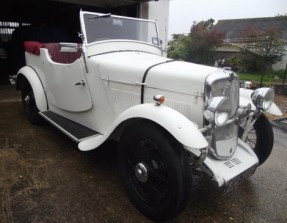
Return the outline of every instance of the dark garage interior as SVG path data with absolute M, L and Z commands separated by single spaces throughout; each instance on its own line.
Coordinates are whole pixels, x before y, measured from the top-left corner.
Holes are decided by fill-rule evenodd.
M 20 68 L 25 65 L 24 48 L 23 41 L 56 42 L 78 42 L 82 41 L 78 37 L 78 33 L 80 32 L 79 15 L 79 11 L 82 10 L 114 14 L 133 17 L 139 17 L 139 12 L 140 2 L 147 1 L 131 0 L 25 0 L 2 0 L 0 10 L 0 84 L 8 83 L 8 75 L 15 75 Z

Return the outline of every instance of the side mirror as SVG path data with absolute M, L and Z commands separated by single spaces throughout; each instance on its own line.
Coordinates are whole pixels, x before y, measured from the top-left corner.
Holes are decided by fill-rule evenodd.
M 160 38 L 156 37 L 152 37 L 152 42 L 154 45 L 161 46 L 163 42 Z

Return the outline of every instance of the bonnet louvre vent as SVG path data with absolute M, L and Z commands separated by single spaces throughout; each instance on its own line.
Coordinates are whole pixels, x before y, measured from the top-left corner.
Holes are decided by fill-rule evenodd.
M 224 163 L 226 167 L 227 166 L 229 168 L 233 168 L 234 166 L 242 164 L 241 163 L 241 161 L 239 159 L 235 158 L 231 159 L 233 160 L 227 161 Z

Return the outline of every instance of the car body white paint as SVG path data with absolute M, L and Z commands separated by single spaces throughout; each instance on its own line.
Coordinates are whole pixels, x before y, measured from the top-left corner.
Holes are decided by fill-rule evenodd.
M 117 118 L 109 130 L 102 135 L 96 136 L 92 138 L 82 141 L 79 145 L 79 149 L 84 151 L 91 150 L 99 146 L 109 137 L 116 127 L 128 120 L 135 119 L 139 119 L 148 120 L 158 124 L 165 129 L 181 143 L 188 148 L 199 149 L 209 146 L 206 140 L 198 129 L 198 126 L 192 122 L 180 113 L 170 108 L 163 105 L 159 106 L 152 104 L 140 104 L 132 107 L 126 110 L 121 114 Z
M 256 155 L 250 147 L 240 139 L 238 139 L 238 145 L 235 152 L 231 158 L 229 159 L 231 160 L 229 165 L 226 165 L 227 160 L 219 160 L 210 155 L 206 158 L 204 162 L 209 168 L 213 173 L 214 180 L 217 182 L 219 187 L 222 186 L 230 181 L 237 175 L 258 164 L 258 159 Z M 242 165 L 237 165 L 232 163 L 233 159 L 240 160 Z
M 39 57 L 30 53 L 26 53 L 27 66 L 18 71 L 27 78 L 33 89 L 36 99 L 36 104 L 40 111 L 49 110 L 99 133 L 99 134 L 79 142 L 79 149 L 83 151 L 95 149 L 112 136 L 114 132 L 121 124 L 126 123 L 133 119 L 147 120 L 156 123 L 168 132 L 191 153 L 197 158 L 201 157 L 203 148 L 209 149 L 209 143 L 201 132 L 205 127 L 203 112 L 205 105 L 206 78 L 210 75 L 217 76 L 220 72 L 231 76 L 232 72 L 217 68 L 179 61 L 172 61 L 162 56 L 162 51 L 158 46 L 134 40 L 106 40 L 88 44 L 85 37 L 83 40 L 83 55 L 72 64 L 61 64 L 53 62 L 50 57 L 47 49 L 41 48 Z M 241 160 L 241 164 L 235 168 L 231 168 L 227 171 L 225 161 L 214 158 L 209 154 L 203 162 L 213 174 L 214 179 L 220 187 L 237 176 L 242 172 L 258 163 L 258 159 L 249 146 L 238 140 L 236 151 L 229 160 L 236 159 Z M 250 98 L 252 91 L 244 89 L 240 91 L 240 104 L 246 106 L 250 103 L 256 109 Z M 155 106 L 153 98 L 156 95 L 165 95 L 165 103 L 160 106 Z M 275 104 L 268 111 L 274 114 L 280 114 L 280 110 Z M 86 35 L 83 17 L 85 12 L 81 12 L 81 22 L 83 34 Z M 141 104 L 141 96 L 144 85 L 143 104 Z M 85 85 L 74 85 L 84 80 Z M 144 81 L 144 74 L 148 73 Z

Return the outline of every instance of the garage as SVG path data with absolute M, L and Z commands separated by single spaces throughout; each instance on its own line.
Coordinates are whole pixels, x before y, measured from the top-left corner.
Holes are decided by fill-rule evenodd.
M 7 83 L 9 75 L 15 74 L 25 63 L 23 42 L 29 40 L 47 42 L 80 42 L 78 35 L 80 31 L 79 16 L 79 11 L 82 10 L 106 13 L 110 13 L 124 16 L 135 17 L 148 18 L 148 0 L 31 0 L 27 1 L 17 0 L 2 0 L 0 10 L 0 84 Z

